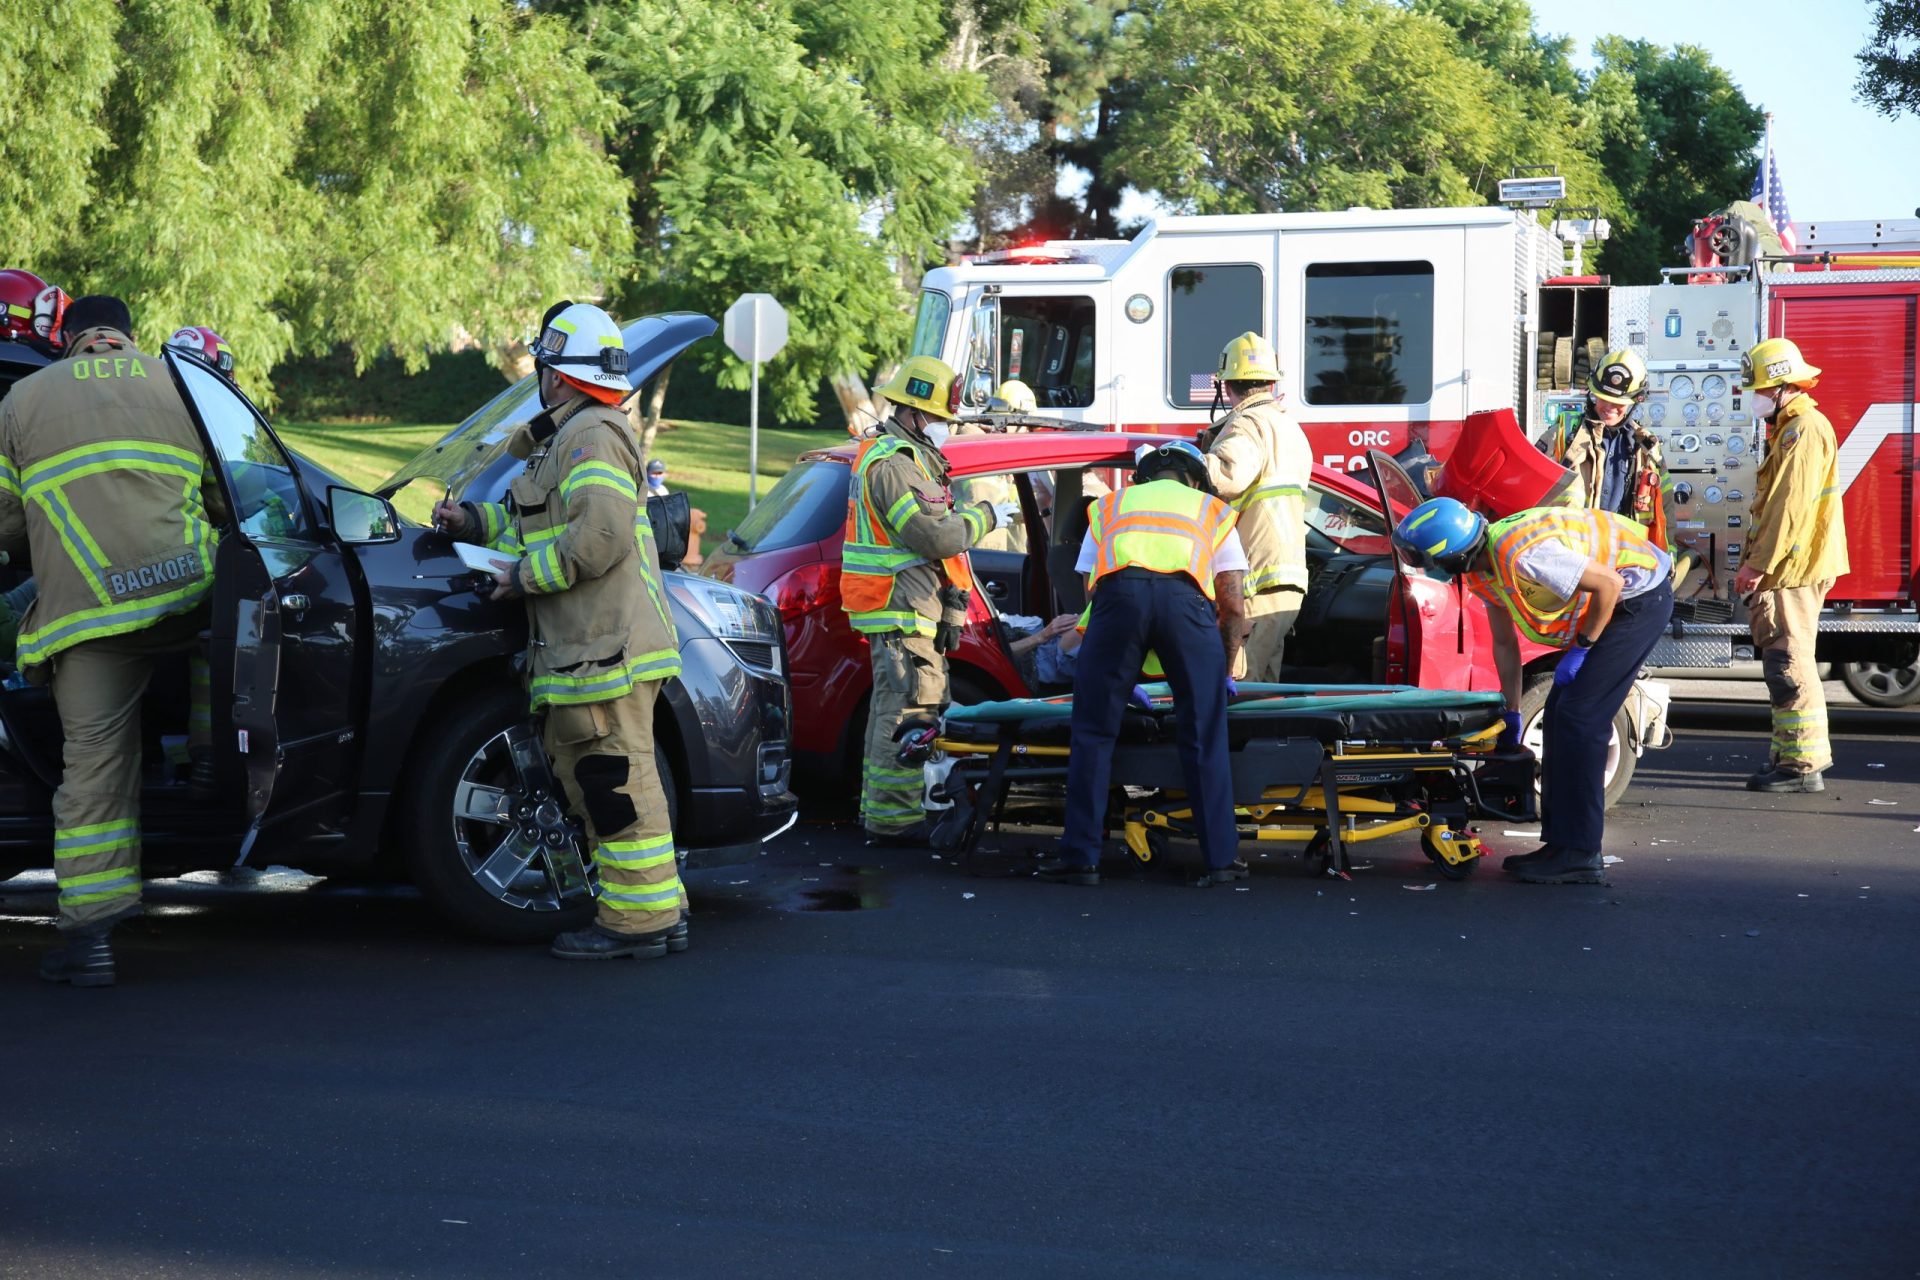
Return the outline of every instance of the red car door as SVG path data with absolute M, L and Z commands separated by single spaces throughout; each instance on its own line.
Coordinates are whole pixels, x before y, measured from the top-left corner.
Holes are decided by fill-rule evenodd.
M 1485 626 L 1476 628 L 1468 615 L 1482 609 L 1457 579 L 1450 582 L 1432 578 L 1406 561 L 1396 549 L 1393 553 L 1401 587 L 1389 606 L 1388 649 L 1388 681 L 1410 683 L 1424 688 L 1466 690 L 1498 688 L 1493 672 L 1477 673 L 1475 658 Z M 1374 449 L 1367 456 L 1376 490 L 1389 526 L 1394 526 L 1422 500 L 1420 492 L 1403 468 L 1386 454 Z M 1392 656 L 1403 655 L 1398 670 Z

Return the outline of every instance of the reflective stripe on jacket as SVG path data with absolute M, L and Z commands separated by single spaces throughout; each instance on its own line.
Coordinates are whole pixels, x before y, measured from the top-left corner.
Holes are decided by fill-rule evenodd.
M 1578 411 L 1561 415 L 1540 442 L 1543 453 L 1572 470 L 1575 479 L 1562 496 L 1560 506 L 1598 508 L 1606 467 L 1606 445 L 1603 426 Z M 1647 528 L 1649 539 L 1662 548 L 1672 549 L 1666 505 L 1671 500 L 1672 480 L 1666 469 L 1660 443 L 1652 433 L 1629 425 L 1619 428 L 1633 432 L 1632 466 L 1628 481 L 1627 510 L 1615 512 L 1630 517 Z
M 1095 566 L 1090 579 L 1095 589 L 1101 577 L 1133 566 L 1164 574 L 1187 574 L 1211 601 L 1214 597 L 1212 559 L 1235 526 L 1236 513 L 1219 499 L 1172 479 L 1131 485 L 1101 498 L 1092 508 L 1089 532 L 1095 547 Z
M 1769 432 L 1766 454 L 1757 474 L 1751 526 L 1742 560 L 1761 571 L 1761 590 L 1793 588 L 1839 578 L 1850 571 L 1843 505 L 1837 478 L 1837 443 L 1832 425 L 1811 396 L 1803 393 L 1781 408 Z
M 507 504 L 465 504 L 488 546 L 521 556 L 514 575 L 526 597 L 531 633 L 529 684 L 533 708 L 607 701 L 628 694 L 639 682 L 666 680 L 682 670 L 675 630 L 641 489 L 641 460 L 637 441 L 623 413 L 580 395 L 553 412 L 559 428 L 542 449 L 524 426 L 518 429 L 512 446 L 517 456 L 531 456 L 528 468 L 512 482 Z
M 29 550 L 39 595 L 20 625 L 17 661 L 22 668 L 35 669 L 77 643 L 139 630 L 196 607 L 211 593 L 217 536 L 206 506 L 225 512 L 217 483 L 208 484 L 206 449 L 162 358 L 141 354 L 124 335 L 97 329 L 84 348 L 20 381 L 7 396 L 0 422 L 0 548 Z
M 1305 511 L 1312 463 L 1310 447 L 1303 433 L 1270 392 L 1261 391 L 1242 401 L 1222 423 L 1207 453 L 1208 475 L 1216 493 L 1239 513 L 1236 525 L 1250 565 L 1244 579 L 1248 616 L 1257 616 L 1299 604 L 1277 596 L 1283 588 L 1304 592 L 1308 584 Z
M 1466 583 L 1481 598 L 1506 609 L 1524 635 L 1537 642 L 1562 647 L 1570 644 L 1588 606 L 1590 593 L 1577 590 L 1571 600 L 1564 601 L 1519 571 L 1517 560 L 1525 551 L 1546 541 L 1557 540 L 1578 549 L 1590 559 L 1617 571 L 1629 566 L 1656 572 L 1661 561 L 1643 526 L 1629 518 L 1592 509 L 1538 508 L 1521 512 L 1490 525 L 1488 535 L 1493 573 L 1469 572 Z
M 971 590 L 973 580 L 966 552 L 991 530 L 994 520 L 990 504 L 980 501 L 956 508 L 946 487 L 947 469 L 939 452 L 909 437 L 892 418 L 877 437 L 862 444 L 854 464 L 843 535 L 841 601 L 855 631 L 934 635 L 940 611 L 938 592 L 947 583 Z

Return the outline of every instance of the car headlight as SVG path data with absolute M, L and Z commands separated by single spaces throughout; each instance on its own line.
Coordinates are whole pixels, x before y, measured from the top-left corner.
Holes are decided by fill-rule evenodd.
M 677 575 L 668 580 L 668 588 L 678 602 L 698 619 L 748 667 L 779 674 L 781 669 L 781 628 L 778 614 L 772 605 L 759 596 L 718 581 Z

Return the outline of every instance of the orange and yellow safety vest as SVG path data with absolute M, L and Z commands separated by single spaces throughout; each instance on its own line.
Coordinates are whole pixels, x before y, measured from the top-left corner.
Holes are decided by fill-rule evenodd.
M 1577 590 L 1571 600 L 1562 601 L 1542 585 L 1527 578 L 1518 567 L 1519 556 L 1543 542 L 1556 539 L 1578 549 L 1591 559 L 1618 571 L 1630 567 L 1657 572 L 1661 554 L 1648 539 L 1647 529 L 1631 518 L 1590 508 L 1538 508 L 1523 511 L 1492 524 L 1488 531 L 1492 573 L 1472 572 L 1465 577 L 1473 593 L 1507 611 L 1523 634 L 1537 642 L 1563 648 L 1571 643 L 1589 604 L 1590 593 Z
M 1234 527 L 1235 511 L 1217 498 L 1174 480 L 1158 480 L 1129 486 L 1101 498 L 1091 511 L 1090 532 L 1096 551 L 1092 583 L 1123 568 L 1136 567 L 1167 574 L 1187 574 L 1211 600 L 1215 596 L 1211 561 Z

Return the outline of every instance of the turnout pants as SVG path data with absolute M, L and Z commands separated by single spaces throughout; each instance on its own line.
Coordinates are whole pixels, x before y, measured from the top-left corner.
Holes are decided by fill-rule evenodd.
M 653 716 L 661 681 L 638 683 L 630 693 L 608 701 L 548 708 L 543 729 L 544 746 L 575 813 L 584 817 L 599 881 L 597 923 L 607 931 L 626 934 L 650 934 L 676 925 L 688 903 L 678 873 L 668 808 L 656 765 Z
M 1298 618 L 1304 594 L 1294 590 L 1283 590 L 1275 594 L 1286 604 L 1284 608 L 1253 616 L 1244 643 L 1244 679 L 1254 682 L 1279 683 L 1286 639 Z M 1273 598 L 1264 596 L 1257 598 L 1263 601 Z
M 1212 870 L 1228 866 L 1238 855 L 1227 729 L 1226 661 L 1213 605 L 1189 578 L 1129 568 L 1104 577 L 1094 591 L 1090 619 L 1076 662 L 1062 855 L 1067 861 L 1092 866 L 1099 862 L 1114 753 L 1125 705 L 1147 648 L 1159 653 L 1175 700 L 1178 752 L 1203 855 Z
M 1800 774 L 1823 771 L 1832 765 L 1826 704 L 1815 660 L 1818 619 L 1833 579 L 1803 586 L 1759 591 L 1751 598 L 1749 623 L 1755 646 L 1761 658 L 1771 706 L 1772 734 L 1769 761 L 1781 771 Z
M 141 705 L 156 659 L 168 653 L 195 649 L 208 612 L 202 608 L 134 632 L 79 643 L 54 658 L 51 685 L 64 732 L 63 777 L 54 797 L 54 854 L 60 929 L 71 930 L 106 924 L 137 911 L 141 903 L 139 806 L 142 771 Z
M 903 720 L 914 714 L 937 714 L 948 700 L 948 675 L 945 657 L 934 648 L 933 638 L 897 632 L 881 632 L 869 636 L 873 682 L 863 767 L 860 814 L 863 827 L 873 834 L 896 834 L 924 820 L 924 775 L 921 769 L 901 765 L 893 735 Z
M 1584 853 L 1599 853 L 1602 848 L 1605 801 L 1605 766 L 1613 719 L 1623 705 L 1643 664 L 1670 621 L 1673 605 L 1671 582 L 1633 598 L 1622 600 L 1573 681 L 1555 686 L 1549 693 L 1542 718 L 1543 836 L 1545 843 Z

